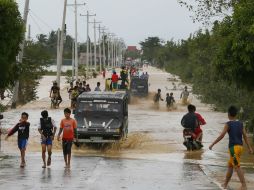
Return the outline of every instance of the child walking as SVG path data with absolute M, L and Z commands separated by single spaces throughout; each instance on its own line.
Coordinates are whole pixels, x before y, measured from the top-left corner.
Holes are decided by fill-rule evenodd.
M 17 123 L 15 127 L 12 129 L 10 131 L 5 138 L 7 140 L 10 136 L 14 134 L 18 131 L 18 147 L 20 151 L 21 157 L 21 162 L 20 167 L 24 168 L 26 164 L 25 159 L 25 153 L 28 140 L 29 136 L 29 133 L 30 123 L 27 121 L 29 116 L 28 113 L 24 112 L 21 114 L 21 118 L 19 122 L 20 123 Z
M 57 140 L 60 141 L 60 136 L 63 131 L 62 142 L 62 146 L 65 163 L 65 167 L 68 168 L 70 168 L 71 155 L 71 151 L 73 142 L 77 136 L 77 124 L 76 120 L 71 118 L 70 115 L 71 115 L 71 111 L 69 108 L 65 108 L 64 111 L 65 118 L 63 119 L 62 120 L 60 124 L 60 129 L 58 135 Z
M 245 128 L 243 127 L 243 123 L 237 120 L 237 116 L 238 112 L 237 108 L 234 106 L 230 106 L 228 110 L 228 116 L 229 120 L 225 125 L 223 130 L 219 137 L 209 146 L 209 149 L 212 150 L 213 146 L 223 139 L 227 132 L 229 136 L 229 150 L 230 158 L 228 164 L 228 169 L 223 187 L 224 188 L 226 189 L 231 178 L 233 173 L 233 168 L 236 171 L 242 186 L 241 187 L 240 189 L 244 190 L 248 189 L 247 188 L 243 172 L 240 166 L 240 159 L 243 149 L 243 138 L 249 150 L 249 154 L 253 154 L 253 151 L 248 141 Z

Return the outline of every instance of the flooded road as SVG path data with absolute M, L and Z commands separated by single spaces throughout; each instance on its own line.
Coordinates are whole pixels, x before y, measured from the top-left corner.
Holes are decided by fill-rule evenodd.
M 25 111 L 30 114 L 29 119 L 32 127 L 31 136 L 29 140 L 27 160 L 27 166 L 24 170 L 19 168 L 19 159 L 18 150 L 16 147 L 16 137 L 10 138 L 10 140 L 2 142 L 2 149 L 4 153 L 12 156 L 0 161 L 0 188 L 18 189 L 47 189 L 51 187 L 59 189 L 65 188 L 72 189 L 84 188 L 89 189 L 184 189 L 220 189 L 220 185 L 223 181 L 226 169 L 228 157 L 227 148 L 228 139 L 227 137 L 219 144 L 215 146 L 213 151 L 208 151 L 208 146 L 218 135 L 222 129 L 224 124 L 227 120 L 227 114 L 212 111 L 211 106 L 200 103 L 194 95 L 190 95 L 190 102 L 197 106 L 197 110 L 206 120 L 208 124 L 203 127 L 204 135 L 204 146 L 203 150 L 194 152 L 187 152 L 185 148 L 182 144 L 182 128 L 180 124 L 180 120 L 186 111 L 186 106 L 181 105 L 179 99 L 182 89 L 185 85 L 178 80 L 174 82 L 177 86 L 177 90 L 169 90 L 173 88 L 172 82 L 167 79 L 174 77 L 169 74 L 154 68 L 145 68 L 144 71 L 148 71 L 150 75 L 150 96 L 146 99 L 134 99 L 129 107 L 129 136 L 127 140 L 116 145 L 102 149 L 87 147 L 75 148 L 72 163 L 72 167 L 69 171 L 63 168 L 64 163 L 61 152 L 61 145 L 55 141 L 51 168 L 43 169 L 41 167 L 42 162 L 40 156 L 40 139 L 37 130 L 39 122 L 40 113 L 42 109 L 49 108 L 50 101 L 45 92 L 47 89 L 40 93 L 40 100 L 28 104 L 16 110 L 12 110 L 4 114 L 5 119 L 2 124 L 5 129 L 11 128 L 19 119 L 21 112 Z M 177 102 L 176 110 L 168 111 L 164 102 L 160 102 L 160 109 L 155 108 L 152 100 L 153 94 L 159 87 L 162 91 L 162 98 L 172 91 Z M 245 151 L 242 161 L 249 189 L 254 189 L 254 157 L 249 155 Z M 49 110 L 49 113 L 58 125 L 63 115 L 62 107 L 69 106 L 68 96 L 66 92 L 66 85 L 63 85 L 63 95 L 64 102 L 59 110 Z M 231 189 L 237 189 L 240 185 L 235 174 L 230 185 Z M 88 80 L 89 84 L 94 88 L 97 81 L 101 81 L 103 85 L 102 78 Z M 43 84 L 47 84 L 44 80 Z

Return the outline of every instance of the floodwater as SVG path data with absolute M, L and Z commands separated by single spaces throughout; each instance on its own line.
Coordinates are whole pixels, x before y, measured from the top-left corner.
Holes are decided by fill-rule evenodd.
M 72 168 L 67 170 L 63 168 L 64 163 L 61 152 L 61 144 L 55 141 L 52 162 L 52 167 L 45 169 L 40 168 L 42 164 L 40 153 L 40 139 L 37 130 L 39 122 L 40 112 L 44 109 L 48 109 L 50 105 L 46 84 L 50 84 L 51 78 L 44 77 L 39 90 L 40 100 L 28 104 L 16 110 L 12 110 L 4 114 L 5 119 L 2 124 L 5 129 L 11 128 L 19 119 L 21 112 L 25 111 L 29 113 L 29 118 L 32 128 L 27 153 L 27 166 L 24 170 L 19 168 L 19 158 L 18 151 L 16 147 L 16 137 L 12 137 L 7 141 L 2 141 L 2 150 L 8 157 L 0 162 L 0 185 L 1 189 L 7 188 L 12 189 L 47 189 L 52 187 L 59 189 L 65 188 L 72 189 L 84 188 L 89 189 L 179 189 L 185 190 L 206 189 L 221 189 L 219 185 L 223 183 L 228 158 L 227 147 L 228 138 L 226 137 L 220 143 L 215 146 L 213 151 L 208 150 L 208 146 L 219 134 L 223 127 L 223 123 L 227 122 L 227 114 L 212 111 L 210 105 L 203 104 L 197 99 L 195 95 L 190 95 L 189 101 L 197 106 L 197 110 L 206 120 L 208 124 L 203 127 L 204 135 L 204 146 L 203 150 L 191 152 L 187 152 L 185 148 L 182 144 L 182 128 L 180 124 L 180 120 L 186 111 L 186 106 L 182 105 L 179 99 L 181 91 L 185 85 L 176 77 L 157 69 L 151 68 L 144 68 L 150 75 L 150 94 L 148 98 L 143 99 L 133 98 L 129 108 L 129 136 L 127 140 L 120 143 L 101 148 L 88 146 L 83 146 L 79 148 L 74 147 L 73 153 Z M 244 169 L 249 189 L 254 189 L 254 157 L 245 151 L 242 160 L 242 165 Z M 177 103 L 175 108 L 170 111 L 166 109 L 165 102 L 160 102 L 159 108 L 153 105 L 152 97 L 159 87 L 162 91 L 162 96 L 165 100 L 166 93 L 173 92 Z M 69 105 L 68 97 L 66 87 L 63 82 L 62 90 L 62 94 L 64 101 L 60 109 L 55 110 L 49 109 L 50 116 L 55 119 L 58 125 L 63 115 L 63 108 Z M 240 184 L 235 174 L 230 184 L 230 189 L 238 189 Z M 104 88 L 102 77 L 88 81 L 93 90 L 97 81 L 101 81 L 102 89 Z M 172 78 L 176 78 L 174 82 L 178 89 L 173 91 Z

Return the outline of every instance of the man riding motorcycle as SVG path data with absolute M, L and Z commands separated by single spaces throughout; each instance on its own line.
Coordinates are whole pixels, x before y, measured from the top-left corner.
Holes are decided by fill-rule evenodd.
M 60 88 L 58 86 L 57 82 L 55 81 L 54 80 L 53 84 L 52 88 L 51 86 L 50 97 L 53 104 L 55 102 L 53 102 L 55 98 L 57 101 L 57 103 L 56 103 L 58 107 L 59 107 L 59 106 L 62 101 L 62 99 L 60 93 Z
M 199 149 L 201 148 L 201 143 L 199 142 L 195 140 L 197 140 L 197 136 L 195 133 L 195 132 L 199 125 L 198 119 L 195 113 L 196 108 L 195 106 L 190 104 L 187 108 L 188 108 L 188 113 L 184 115 L 181 121 L 181 125 L 185 128 L 183 131 L 184 143 L 183 143 L 187 148 L 188 150 Z M 198 142 L 198 144 L 196 143 Z

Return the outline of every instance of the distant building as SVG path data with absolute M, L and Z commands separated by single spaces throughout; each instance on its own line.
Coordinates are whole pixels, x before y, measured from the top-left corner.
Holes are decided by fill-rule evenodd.
M 132 52 L 138 52 L 139 51 L 136 46 L 128 46 L 127 49 L 127 51 Z

